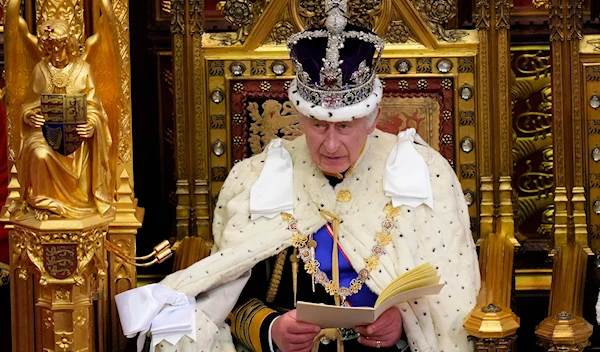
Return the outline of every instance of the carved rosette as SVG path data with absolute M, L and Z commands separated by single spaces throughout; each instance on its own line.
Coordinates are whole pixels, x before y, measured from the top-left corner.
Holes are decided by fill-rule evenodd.
M 384 7 L 384 0 L 365 1 L 357 0 L 348 0 L 349 15 L 348 22 L 350 24 L 372 29 L 376 26 L 376 22 Z M 298 4 L 292 4 L 292 11 L 298 11 L 296 17 L 299 22 L 298 25 L 304 28 L 322 27 L 324 24 L 326 14 L 325 14 L 322 0 L 296 0 Z
M 411 38 L 411 34 L 410 30 L 406 24 L 401 20 L 397 20 L 391 22 L 387 31 L 386 32 L 386 41 L 390 43 L 404 43 L 408 42 Z
M 467 34 L 462 31 L 449 31 L 445 29 L 446 24 L 457 15 L 457 8 L 454 0 L 412 0 L 419 13 L 430 29 L 439 40 L 454 42 L 465 36 Z
M 218 5 L 218 9 L 222 12 L 226 20 L 239 28 L 235 38 L 230 38 L 222 41 L 222 45 L 232 45 L 245 42 L 252 28 L 262 13 L 268 2 L 265 0 L 250 1 L 246 0 L 228 0 L 222 5 Z
M 270 38 L 273 44 L 281 44 L 286 43 L 287 39 L 295 32 L 293 25 L 288 21 L 281 21 L 276 24 L 271 33 Z
M 92 262 L 99 277 L 103 278 L 106 274 L 106 261 L 103 254 L 104 248 L 103 243 L 108 227 L 96 228 L 80 232 L 69 232 L 47 233 L 39 232 L 15 225 L 13 233 L 13 266 L 19 269 L 19 278 L 26 279 L 29 275 L 29 264 L 33 264 L 40 274 L 39 283 L 44 287 L 50 282 L 74 283 L 76 285 L 82 285 L 84 281 L 83 275 L 88 265 Z

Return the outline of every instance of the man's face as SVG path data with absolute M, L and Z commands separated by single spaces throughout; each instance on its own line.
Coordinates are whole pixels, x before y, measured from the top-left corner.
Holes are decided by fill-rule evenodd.
M 363 118 L 355 119 L 348 122 L 339 122 L 337 123 L 327 122 L 303 116 L 299 116 L 300 125 L 305 134 L 308 147 L 312 160 L 322 171 L 330 173 L 340 173 L 345 171 L 357 161 L 365 144 L 367 137 L 375 128 L 375 123 L 370 124 Z

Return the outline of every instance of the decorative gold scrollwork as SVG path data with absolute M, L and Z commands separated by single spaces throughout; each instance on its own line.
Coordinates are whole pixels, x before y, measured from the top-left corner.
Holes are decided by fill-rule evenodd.
M 218 4 L 217 9 L 221 11 L 227 21 L 234 25 L 239 27 L 235 37 L 226 37 L 221 40 L 222 45 L 230 46 L 239 43 L 244 43 L 254 25 L 262 13 L 269 1 L 265 0 L 250 1 L 246 0 L 228 0 Z
M 262 104 L 262 114 L 259 110 L 259 105 L 255 102 L 250 102 L 247 108 L 252 121 L 250 128 L 251 135 L 248 139 L 253 155 L 261 153 L 264 147 L 269 143 L 271 139 L 276 138 L 279 134 L 283 134 L 284 138 L 292 139 L 302 134 L 298 125 L 298 121 L 292 104 L 289 100 L 282 104 L 275 100 L 268 100 Z
M 325 19 L 325 14 L 322 0 L 297 0 L 291 4 L 294 19 L 301 28 L 311 28 L 323 26 Z M 384 6 L 384 0 L 365 1 L 357 0 L 348 0 L 348 6 L 350 15 L 348 23 L 372 29 L 375 27 L 375 23 Z
M 519 191 L 527 195 L 535 195 L 538 199 L 550 197 L 553 187 L 553 175 L 545 172 L 534 172 L 531 165 L 531 160 L 526 160 L 527 171 L 518 177 L 518 183 Z
M 466 35 L 466 31 L 460 31 L 456 30 L 450 31 L 445 29 L 445 25 L 453 18 L 457 15 L 457 8 L 453 0 L 412 0 L 414 4 L 421 16 L 426 22 L 431 30 L 438 39 L 451 42 L 457 41 Z
M 82 285 L 84 281 L 83 272 L 92 259 L 97 271 L 97 275 L 102 278 L 106 275 L 106 262 L 103 253 L 103 243 L 107 228 L 97 228 L 82 232 L 69 232 L 63 233 L 41 234 L 25 228 L 15 226 L 13 233 L 13 266 L 19 270 L 19 276 L 22 280 L 29 276 L 28 267 L 30 261 L 40 273 L 40 284 L 45 287 L 49 281 L 59 281 L 65 283 L 73 283 L 77 285 Z M 60 246 L 73 245 L 76 255 L 76 261 L 72 271 L 68 263 L 64 265 L 69 271 L 67 276 L 53 276 L 54 264 L 48 262 L 49 258 L 46 254 L 45 246 Z

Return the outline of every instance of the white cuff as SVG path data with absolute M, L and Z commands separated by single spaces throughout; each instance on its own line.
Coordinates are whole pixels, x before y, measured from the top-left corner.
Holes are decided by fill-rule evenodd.
M 270 324 L 268 332 L 268 336 L 269 346 L 270 352 L 276 352 L 274 348 L 274 344 L 272 339 L 272 335 L 271 331 L 274 323 L 280 316 L 279 316 L 272 320 L 272 321 Z M 276 350 L 279 351 L 279 349 Z

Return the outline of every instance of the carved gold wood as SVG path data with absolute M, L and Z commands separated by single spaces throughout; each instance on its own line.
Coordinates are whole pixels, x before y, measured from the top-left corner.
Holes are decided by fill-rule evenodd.
M 135 257 L 135 236 L 143 218 L 143 209 L 139 208 L 133 190 L 133 171 L 131 122 L 128 1 L 124 0 L 106 1 L 102 6 L 111 7 L 114 14 L 109 25 L 115 33 L 113 47 L 118 48 L 113 53 L 116 57 L 103 59 L 121 62 L 118 78 L 119 82 L 109 94 L 113 96 L 120 96 L 119 100 L 105 105 L 107 109 L 114 109 L 111 114 L 116 122 L 111 128 L 114 147 L 110 157 L 116 180 L 115 187 L 116 215 L 108 227 L 107 239 L 116 244 L 130 255 Z M 113 295 L 137 286 L 135 266 L 123 262 L 110 253 L 108 257 L 108 273 L 96 305 L 98 310 L 87 318 L 83 317 L 78 320 L 86 329 L 92 327 L 91 336 L 99 335 L 93 342 L 99 351 L 114 350 L 121 350 L 126 342 L 119 325 Z M 79 38 L 81 43 L 85 40 L 83 24 L 83 11 L 91 11 L 94 22 L 91 27 L 98 28 L 99 8 L 84 8 L 83 1 L 73 0 L 68 1 L 44 0 L 37 0 L 35 9 L 38 22 L 56 15 L 67 20 L 71 27 L 71 32 Z M 14 329 L 22 334 L 34 332 L 29 298 L 34 285 L 30 280 L 26 283 L 14 279 L 13 302 L 13 316 L 18 316 L 19 329 Z M 18 134 L 9 118 L 7 122 L 9 148 L 9 190 L 8 203 L 20 197 L 14 162 L 18 150 L 15 139 Z M 33 338 L 22 335 L 17 345 L 27 350 L 33 350 L 32 344 Z M 98 89 L 107 89 L 102 80 L 98 80 Z M 8 212 L 4 209 L 2 220 L 8 222 Z M 69 336 L 61 345 L 67 349 Z M 109 69 L 108 65 L 98 71 Z M 93 2 L 94 6 L 98 7 L 98 2 Z M 60 344 L 52 348 L 62 348 Z M 26 6 L 28 10 L 34 6 Z
M 104 242 L 111 218 L 103 218 L 97 215 L 93 217 L 76 220 L 66 220 L 40 221 L 32 218 L 22 221 L 13 221 L 14 227 L 10 234 L 11 271 L 14 279 L 11 288 L 11 298 L 13 327 L 13 346 L 16 350 L 33 351 L 33 340 L 38 349 L 46 351 L 103 351 L 107 349 L 105 342 L 109 339 L 105 328 L 107 313 L 103 308 L 102 302 L 106 302 L 108 293 L 105 288 L 105 281 L 107 270 Z M 98 305 L 94 306 L 94 301 L 99 301 Z
M 584 153 L 588 172 L 587 179 L 587 198 L 589 203 L 588 208 L 589 230 L 590 246 L 596 254 L 600 251 L 600 216 L 597 211 L 600 198 L 600 186 L 599 182 L 600 168 L 599 159 L 595 150 L 600 150 L 600 114 L 600 110 L 592 106 L 594 100 L 594 96 L 600 96 L 600 51 L 597 43 L 600 43 L 600 36 L 585 36 L 582 41 L 581 59 L 583 66 L 583 109 L 585 119 L 587 127 L 587 147 Z
M 553 103 L 552 107 L 554 138 L 553 148 L 555 189 L 554 208 L 554 260 L 549 315 L 536 329 L 540 344 L 554 351 L 568 346 L 568 350 L 578 350 L 586 346 L 588 339 L 592 332 L 591 325 L 581 318 L 583 306 L 583 291 L 587 266 L 587 259 L 591 252 L 588 246 L 585 206 L 586 196 L 585 192 L 583 131 L 584 125 L 582 106 L 582 65 L 580 59 L 580 42 L 582 38 L 582 0 L 551 0 L 549 4 L 550 20 L 550 36 L 552 55 L 552 87 Z
M 509 14 L 511 5 L 509 0 L 478 0 L 477 5 L 477 25 L 480 41 L 479 60 L 478 64 L 481 95 L 478 100 L 481 123 L 479 138 L 482 143 L 482 151 L 479 155 L 481 184 L 481 198 L 480 257 L 480 267 L 482 278 L 482 287 L 478 297 L 477 305 L 467 317 L 464 324 L 468 334 L 478 340 L 477 347 L 479 351 L 488 351 L 491 345 L 495 349 L 502 345 L 504 349 L 510 349 L 511 344 L 507 344 L 505 339 L 512 341 L 521 320 L 510 310 L 510 302 L 514 251 L 518 243 L 514 236 L 514 226 L 512 196 L 512 136 L 510 88 Z

